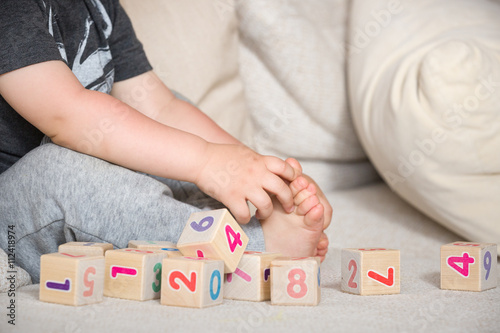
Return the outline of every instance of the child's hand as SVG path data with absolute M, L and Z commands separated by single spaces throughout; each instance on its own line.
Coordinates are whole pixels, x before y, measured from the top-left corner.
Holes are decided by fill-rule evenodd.
M 247 223 L 250 219 L 250 213 L 247 203 L 247 199 L 256 207 L 259 218 L 268 218 L 273 211 L 273 205 L 270 194 L 275 194 L 286 212 L 292 212 L 294 208 L 293 196 L 287 182 L 291 182 L 301 174 L 301 170 L 293 167 L 288 163 L 276 157 L 261 155 L 242 145 L 214 144 L 209 142 L 206 154 L 205 165 L 201 166 L 195 181 L 201 190 L 226 205 L 239 223 Z

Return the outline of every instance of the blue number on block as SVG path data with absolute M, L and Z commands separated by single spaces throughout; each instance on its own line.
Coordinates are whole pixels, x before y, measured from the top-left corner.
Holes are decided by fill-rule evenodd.
M 219 270 L 214 270 L 211 276 L 210 281 L 210 295 L 211 299 L 215 301 L 219 296 L 221 289 L 221 274 Z M 216 276 L 218 281 L 217 288 L 217 290 L 214 294 L 213 289 L 213 282 L 215 278 Z

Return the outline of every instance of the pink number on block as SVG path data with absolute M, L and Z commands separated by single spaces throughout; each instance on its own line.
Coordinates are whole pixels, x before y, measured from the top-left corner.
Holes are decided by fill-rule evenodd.
M 243 244 L 241 240 L 241 235 L 239 232 L 235 232 L 231 227 L 230 225 L 226 225 L 225 228 L 226 235 L 229 246 L 231 252 L 234 253 L 235 250 L 237 246 L 242 246 Z
M 368 274 L 368 277 L 380 283 L 389 287 L 395 286 L 394 285 L 395 280 L 394 277 L 394 267 L 388 267 L 387 272 L 388 276 L 386 277 L 377 272 L 373 270 L 369 270 L 367 274 Z
M 84 273 L 83 281 L 85 286 L 90 289 L 84 291 L 83 294 L 84 297 L 88 297 L 93 295 L 94 285 L 94 280 L 89 280 L 89 274 L 91 274 L 95 275 L 96 273 L 96 268 L 93 266 L 89 266 Z
M 125 251 L 129 252 L 144 253 L 151 254 L 149 253 L 153 253 L 155 252 L 151 251 L 136 249 L 125 249 Z
M 353 259 L 349 262 L 348 266 L 348 270 L 351 271 L 351 268 L 353 268 L 353 272 L 351 274 L 350 278 L 348 282 L 348 287 L 356 289 L 358 286 L 356 282 L 354 282 L 354 279 L 357 273 L 357 264 L 355 260 Z
M 66 253 L 60 253 L 63 255 L 75 258 L 84 257 L 87 255 L 74 255 Z
M 188 289 L 188 290 L 194 293 L 196 290 L 196 285 L 197 275 L 195 271 L 191 272 L 191 276 L 190 280 L 183 272 L 176 270 L 170 272 L 169 277 L 169 284 L 172 289 L 176 290 L 180 290 L 181 286 L 174 280 L 179 279 Z
M 118 266 L 113 266 L 115 265 L 111 266 L 111 277 L 116 279 L 118 274 L 132 276 L 136 276 L 138 272 L 137 269 L 128 267 Z
M 290 282 L 287 287 L 287 292 L 290 297 L 298 299 L 303 297 L 306 296 L 308 289 L 306 284 L 304 283 L 306 278 L 306 274 L 305 271 L 299 268 L 295 268 L 295 269 L 290 270 L 288 276 L 289 282 Z M 295 287 L 297 284 L 300 288 L 301 289 L 299 291 L 295 291 Z M 296 275 L 300 276 L 298 277 L 300 278 L 296 279 Z
M 468 253 L 464 252 L 461 257 L 451 256 L 448 257 L 446 262 L 448 266 L 456 271 L 460 274 L 465 277 L 469 277 L 470 272 L 469 270 L 469 266 L 470 264 L 474 264 L 475 260 L 474 257 L 470 257 Z M 461 267 L 456 263 L 461 263 L 463 267 Z
M 364 251 L 384 251 L 387 249 L 383 248 L 361 248 L 357 250 Z
M 235 269 L 234 274 L 238 275 L 240 277 L 244 280 L 248 282 L 251 282 L 252 279 L 250 275 L 249 275 L 245 272 L 238 268 Z
M 474 243 L 455 243 L 452 245 L 457 246 L 472 246 L 476 247 L 481 245 L 480 244 Z

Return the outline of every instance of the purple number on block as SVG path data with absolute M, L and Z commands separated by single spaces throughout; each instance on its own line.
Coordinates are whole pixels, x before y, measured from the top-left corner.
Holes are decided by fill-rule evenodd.
M 491 268 L 491 265 L 492 259 L 490 251 L 488 251 L 485 253 L 484 260 L 484 266 L 487 271 L 486 275 L 485 276 L 485 280 L 488 280 Z
M 63 291 L 70 291 L 71 287 L 71 284 L 70 279 L 65 279 L 65 281 L 64 283 L 60 283 L 52 281 L 47 281 L 46 284 L 46 288 L 51 289 Z
M 266 268 L 264 271 L 264 280 L 266 283 L 269 279 L 270 273 L 270 268 Z
M 198 232 L 202 232 L 205 231 L 211 227 L 214 222 L 214 218 L 212 216 L 208 216 L 204 218 L 198 223 L 197 223 L 193 221 L 190 225 L 192 228 L 193 229 Z

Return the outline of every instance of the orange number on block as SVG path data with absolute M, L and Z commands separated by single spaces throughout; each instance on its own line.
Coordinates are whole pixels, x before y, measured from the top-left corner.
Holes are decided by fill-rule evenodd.
M 195 271 L 191 272 L 190 280 L 183 272 L 176 270 L 173 271 L 169 273 L 169 284 L 172 289 L 176 290 L 180 290 L 181 286 L 174 280 L 179 279 L 188 289 L 188 290 L 194 293 L 196 290 L 196 285 L 197 275 Z
M 290 282 L 287 287 L 287 292 L 290 297 L 295 298 L 303 298 L 307 293 L 307 285 L 304 283 L 306 278 L 306 274 L 304 270 L 297 268 L 290 270 L 289 275 L 288 273 L 288 278 Z M 295 286 L 299 286 L 300 290 L 299 291 L 295 291 Z M 297 280 L 296 278 L 297 274 L 299 278 Z

